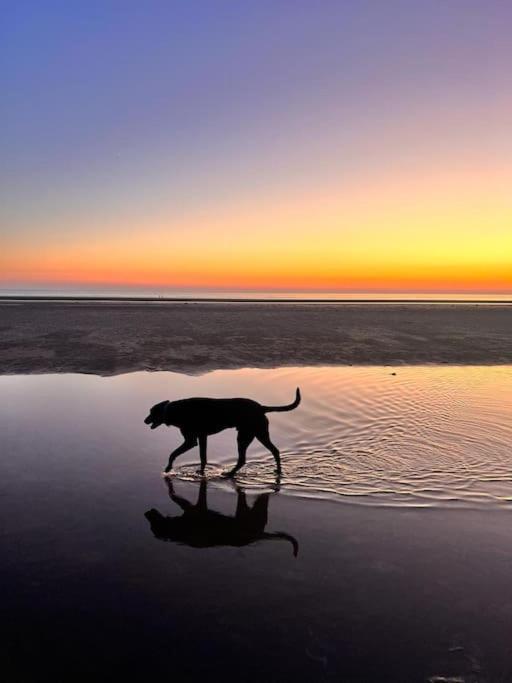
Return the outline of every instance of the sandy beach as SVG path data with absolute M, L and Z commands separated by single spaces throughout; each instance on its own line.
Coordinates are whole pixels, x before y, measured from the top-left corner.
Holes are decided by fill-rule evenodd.
M 59 301 L 29 302 L 0 301 L 0 374 L 79 372 L 111 375 L 140 370 L 170 370 L 196 374 L 215 369 L 305 365 L 512 364 L 512 307 L 504 305 L 442 304 L 347 304 L 191 303 L 63 302 Z

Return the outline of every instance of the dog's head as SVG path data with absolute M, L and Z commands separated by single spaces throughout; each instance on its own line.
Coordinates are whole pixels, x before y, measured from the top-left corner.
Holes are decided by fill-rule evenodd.
M 165 420 L 166 416 L 167 408 L 170 402 L 167 400 L 154 405 L 150 410 L 149 415 L 145 418 L 144 423 L 150 425 L 152 430 L 158 427 L 162 424 L 166 424 Z

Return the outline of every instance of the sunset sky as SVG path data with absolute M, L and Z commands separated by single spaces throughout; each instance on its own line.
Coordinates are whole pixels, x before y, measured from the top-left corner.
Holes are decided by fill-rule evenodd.
M 1 288 L 144 285 L 159 288 L 227 288 L 382 291 L 512 292 L 512 4 L 506 0 L 398 2 L 391 0 L 302 1 L 298 0 L 139 2 L 20 1 L 3 3 L 0 27 L 1 125 L 0 132 L 0 284 Z

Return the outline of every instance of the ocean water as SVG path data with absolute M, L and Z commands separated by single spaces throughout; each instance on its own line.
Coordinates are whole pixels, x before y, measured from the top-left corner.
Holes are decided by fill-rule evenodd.
M 134 478 L 143 469 L 157 473 L 164 469 L 168 455 L 182 440 L 178 429 L 162 426 L 153 432 L 142 422 L 152 403 L 192 396 L 232 397 L 246 396 L 268 405 L 289 403 L 299 385 L 304 400 L 294 412 L 269 414 L 272 441 L 280 448 L 284 472 L 279 484 L 281 492 L 302 497 L 326 498 L 345 503 L 401 507 L 512 507 L 512 367 L 445 367 L 328 367 L 222 370 L 195 377 L 166 372 L 148 373 L 142 372 L 108 378 L 80 375 L 0 376 L 0 392 L 9 399 L 0 407 L 0 429 L 4 436 L 4 448 L 19 459 L 37 454 L 37 461 L 70 472 L 87 470 L 84 452 L 94 463 L 101 457 L 102 467 L 127 468 Z M 256 440 L 248 450 L 247 466 L 238 474 L 237 483 L 256 493 L 276 486 L 272 455 Z M 230 487 L 220 475 L 236 461 L 236 435 L 233 429 L 209 437 L 207 475 L 215 487 Z M 198 460 L 197 447 L 177 459 L 172 475 L 182 480 L 195 480 Z M 27 425 L 27 403 L 31 418 Z
M 223 300 L 306 301 L 313 302 L 317 301 L 372 302 L 381 302 L 406 301 L 410 303 L 432 302 L 437 303 L 449 302 L 468 303 L 495 303 L 508 304 L 512 303 L 512 292 L 426 292 L 365 292 L 278 290 L 179 289 L 151 287 L 90 287 L 16 288 L 2 287 L 0 291 L 0 297 L 23 297 L 52 298 L 56 297 L 75 298 L 110 298 L 122 300 L 135 299 L 163 300 L 168 299 L 201 300 Z

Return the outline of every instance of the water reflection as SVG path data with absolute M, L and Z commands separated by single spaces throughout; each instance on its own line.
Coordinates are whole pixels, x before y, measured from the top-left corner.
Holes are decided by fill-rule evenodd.
M 145 513 L 153 534 L 158 540 L 169 541 L 196 548 L 206 548 L 223 546 L 240 547 L 261 541 L 276 540 L 288 542 L 292 546 L 293 555 L 297 557 L 299 546 L 298 541 L 291 535 L 284 532 L 266 532 L 270 493 L 258 494 L 253 504 L 249 505 L 245 491 L 239 488 L 236 489 L 237 498 L 235 514 L 231 516 L 208 508 L 207 495 L 208 484 L 206 479 L 202 479 L 199 484 L 197 502 L 193 502 L 175 492 L 172 479 L 166 478 L 170 499 L 184 512 L 180 515 L 166 516 L 154 508 Z
M 226 370 L 195 377 L 171 373 L 136 373 L 110 378 L 80 375 L 1 376 L 0 394 L 9 398 L 0 402 L 0 435 L 5 468 L 21 464 L 27 477 L 37 470 L 46 483 L 90 476 L 94 491 L 107 481 L 116 486 L 121 465 L 126 477 L 134 477 L 139 492 L 143 477 L 153 477 L 163 463 L 160 456 L 178 448 L 183 439 L 178 429 L 155 429 L 150 436 L 141 418 L 159 396 L 174 401 L 183 397 L 206 396 L 221 398 L 247 396 L 262 404 L 278 405 L 288 400 L 290 387 L 300 385 L 305 398 L 297 412 L 271 413 L 271 440 L 278 445 L 284 474 L 282 493 L 375 506 L 412 507 L 495 507 L 512 508 L 512 367 L 403 367 L 327 367 Z M 256 438 L 247 449 L 247 464 L 237 472 L 236 483 L 249 491 L 267 492 L 273 481 L 274 458 Z M 232 468 L 236 448 L 233 430 L 227 429 L 208 437 L 208 469 L 218 474 Z M 174 469 L 181 479 L 190 479 L 200 457 L 191 449 L 173 464 Z M 225 479 L 211 482 L 217 489 L 231 486 Z M 30 428 L 27 428 L 27 397 L 30 397 Z

